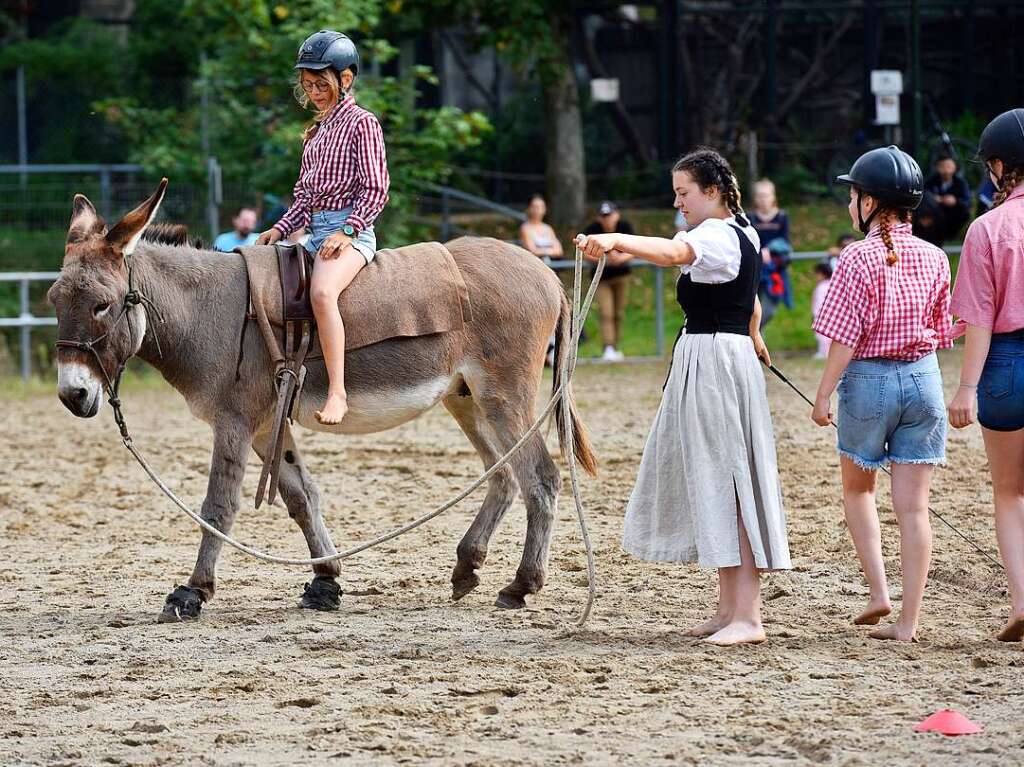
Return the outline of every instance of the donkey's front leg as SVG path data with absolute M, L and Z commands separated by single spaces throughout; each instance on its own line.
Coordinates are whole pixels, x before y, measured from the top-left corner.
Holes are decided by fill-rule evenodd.
M 238 510 L 246 457 L 252 441 L 251 433 L 237 423 L 214 425 L 214 446 L 207 492 L 201 511 L 201 517 L 222 532 L 229 533 Z M 159 622 L 174 622 L 199 618 L 202 604 L 212 598 L 215 591 L 216 563 L 223 544 L 218 538 L 203 530 L 197 561 L 187 585 L 179 585 L 167 598 L 159 618 Z
M 279 489 L 290 516 L 300 528 L 306 540 L 311 556 L 315 558 L 334 555 L 337 551 L 322 516 L 320 496 L 316 484 L 305 465 L 290 428 L 286 423 L 284 427 L 283 457 L 279 471 Z M 342 591 L 337 579 L 342 571 L 338 560 L 312 566 L 314 577 L 312 582 L 306 584 L 299 604 L 301 608 L 325 611 L 339 610 Z M 260 429 L 253 441 L 253 447 L 262 459 L 270 448 L 270 433 L 265 429 Z

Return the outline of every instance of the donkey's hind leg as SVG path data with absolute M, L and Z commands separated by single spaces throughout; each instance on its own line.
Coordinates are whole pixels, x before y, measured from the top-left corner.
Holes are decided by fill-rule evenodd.
M 526 507 L 527 515 L 527 529 L 522 558 L 514 580 L 499 592 L 496 603 L 497 607 L 513 609 L 525 607 L 525 595 L 540 592 L 546 579 L 549 549 L 558 495 L 561 488 L 561 476 L 549 453 L 540 432 L 532 436 L 510 462 Z M 483 398 L 482 407 L 496 444 L 502 453 L 512 448 L 532 423 L 532 391 L 529 397 L 523 397 L 518 407 L 512 405 L 516 398 Z
M 482 566 L 486 558 L 490 539 L 514 500 L 517 490 L 511 469 L 506 466 L 494 474 L 490 479 L 486 496 L 475 518 L 457 547 L 457 561 L 452 574 L 452 598 L 457 601 L 479 585 L 479 578 L 475 571 Z M 452 395 L 443 400 L 445 407 L 453 416 L 480 456 L 486 469 L 490 469 L 499 457 L 485 434 L 487 427 L 479 410 L 470 396 Z
M 299 453 L 290 429 L 286 423 L 279 475 L 279 490 L 288 510 L 289 516 L 297 523 L 305 538 L 312 558 L 328 556 L 337 552 L 322 516 L 319 492 Z M 340 576 L 340 562 L 334 561 L 313 566 L 314 580 L 306 585 L 299 605 L 304 608 L 325 611 L 339 610 L 341 589 L 336 579 Z M 269 433 L 260 433 L 254 441 L 254 447 L 261 459 L 270 442 Z

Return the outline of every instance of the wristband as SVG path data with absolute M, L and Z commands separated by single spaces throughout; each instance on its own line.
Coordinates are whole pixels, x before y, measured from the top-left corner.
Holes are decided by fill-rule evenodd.
M 961 388 L 975 390 L 978 388 L 978 384 L 970 384 L 960 383 L 958 388 Z

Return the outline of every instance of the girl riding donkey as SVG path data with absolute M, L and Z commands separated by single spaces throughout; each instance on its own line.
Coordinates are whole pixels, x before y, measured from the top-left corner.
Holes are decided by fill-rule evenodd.
M 627 506 L 623 548 L 648 561 L 697 561 L 701 566 L 718 569 L 720 596 L 716 616 L 687 633 L 718 645 L 762 642 L 765 638 L 760 611 L 760 570 L 791 568 L 777 467 L 773 428 L 758 357 L 770 361 L 759 331 L 761 308 L 757 296 L 762 261 L 758 236 L 742 214 L 738 184 L 727 162 L 714 150 L 700 149 L 681 158 L 672 169 L 675 204 L 692 226 L 671 240 L 614 233 L 581 236 L 579 244 L 589 259 L 614 250 L 663 266 L 679 266 L 683 273 L 677 285 L 678 298 L 686 317 L 685 331 L 677 342 L 664 395 L 644 451 L 635 488 Z
M 388 201 L 389 178 L 381 126 L 373 114 L 355 104 L 351 91 L 361 61 L 352 40 L 340 33 L 323 29 L 306 39 L 299 48 L 297 98 L 305 108 L 312 104 L 316 111 L 315 121 L 305 132 L 299 176 L 294 188 L 294 203 L 277 224 L 259 236 L 256 244 L 269 245 L 309 225 L 311 235 L 305 247 L 316 256 L 310 293 L 330 382 L 326 403 L 315 416 L 323 424 L 339 424 L 348 410 L 344 376 L 345 331 L 338 305 L 339 294 L 352 282 L 358 272 L 375 257 L 376 241 L 373 224 Z
M 871 631 L 871 638 L 914 641 L 932 552 L 928 507 L 929 487 L 935 464 L 944 463 L 946 428 L 942 381 L 935 350 L 952 346 L 949 306 L 950 267 L 945 252 L 911 234 L 910 213 L 922 200 L 923 180 L 917 161 L 894 146 L 867 151 L 837 182 L 850 185 L 850 220 L 868 237 L 847 246 L 841 254 L 823 305 L 813 324 L 814 331 L 832 339 L 811 418 L 822 427 L 831 424 L 830 397 L 839 384 L 838 439 L 846 520 L 870 590 L 870 602 L 853 623 L 874 625 L 891 612 L 875 499 L 876 472 L 887 462 L 892 466 L 892 503 L 900 527 L 903 582 L 902 610 L 896 623 Z

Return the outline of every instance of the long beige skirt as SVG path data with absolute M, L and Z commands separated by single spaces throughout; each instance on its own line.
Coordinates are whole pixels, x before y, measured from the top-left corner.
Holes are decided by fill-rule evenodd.
M 647 561 L 695 561 L 707 569 L 740 565 L 738 513 L 742 519 L 758 569 L 789 569 L 791 565 L 772 425 L 764 377 L 750 337 L 729 333 L 684 335 L 676 343 L 670 375 L 644 451 L 637 479 L 626 509 L 623 550 Z

